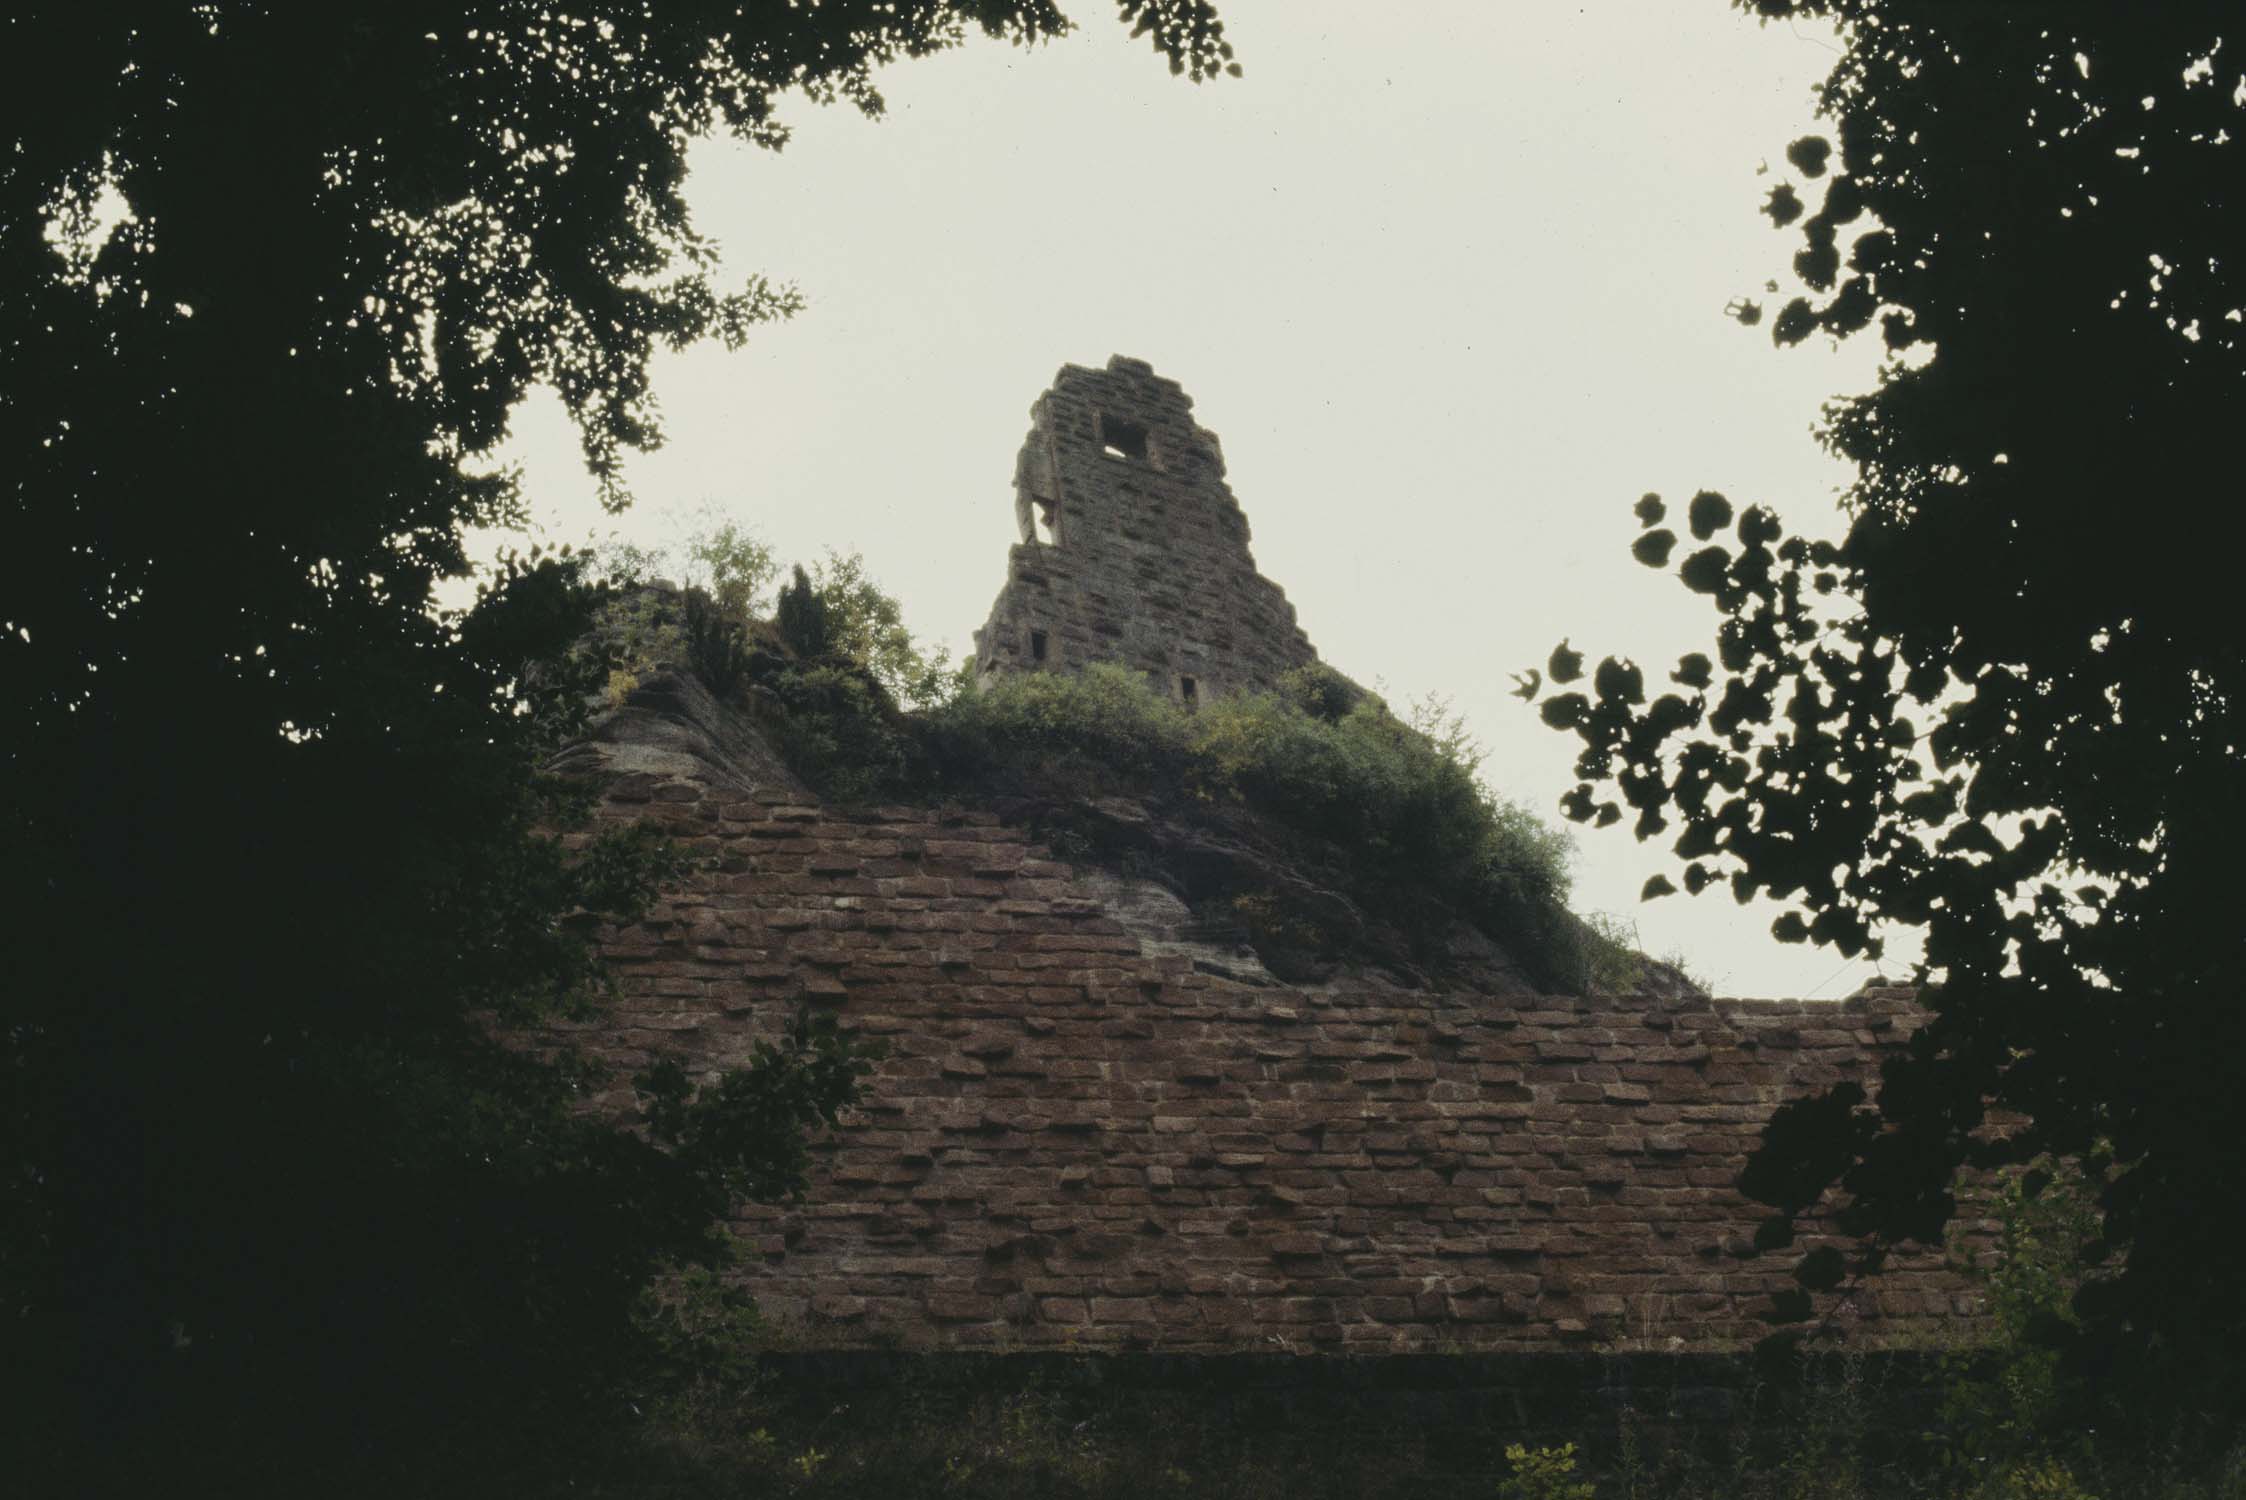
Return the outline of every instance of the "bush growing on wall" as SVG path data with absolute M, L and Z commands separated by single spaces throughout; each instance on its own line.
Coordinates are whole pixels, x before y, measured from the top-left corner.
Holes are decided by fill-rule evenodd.
M 1314 662 L 1291 670 L 1282 676 L 1279 690 L 1281 695 L 1311 717 L 1328 722 L 1337 722 L 1365 696 L 1364 692 L 1335 669 L 1323 662 Z
M 1139 674 L 1117 664 L 1093 664 L 1077 675 L 1031 674 L 1009 678 L 982 692 L 962 695 L 927 717 L 926 731 L 935 773 L 953 785 L 986 785 L 995 781 L 1062 779 L 1095 791 L 1183 775 L 1189 762 L 1189 716 L 1153 694 Z
M 1323 662 L 1290 671 L 1275 691 L 1213 698 L 1192 712 L 1151 689 L 1142 674 L 1117 664 L 1094 664 L 1077 674 L 1019 674 L 964 694 L 943 650 L 922 647 L 905 628 L 897 601 L 867 576 L 862 557 L 835 553 L 780 588 L 771 625 L 751 614 L 774 570 L 769 549 L 731 526 L 690 536 L 682 548 L 689 577 L 683 637 L 626 630 L 625 654 L 668 646 L 723 699 L 751 684 L 790 766 L 821 794 L 840 803 L 1042 786 L 1080 794 L 1179 792 L 1203 804 L 1248 806 L 1282 826 L 1342 848 L 1364 901 L 1407 930 L 1421 918 L 1410 892 L 1439 891 L 1445 904 L 1499 938 L 1547 989 L 1580 989 L 1593 980 L 1603 940 L 1567 910 L 1569 836 L 1488 790 L 1476 775 L 1481 752 L 1440 702 L 1420 706 L 1409 723 Z M 623 550 L 607 558 L 611 578 L 641 582 L 674 555 Z M 652 609 L 645 594 L 630 594 L 631 623 Z M 787 651 L 751 650 L 749 642 L 778 640 Z
M 825 655 L 830 648 L 831 636 L 825 599 L 813 586 L 803 567 L 799 564 L 794 571 L 793 581 L 780 591 L 775 618 L 781 638 L 800 658 L 815 659 Z
M 700 592 L 689 592 L 685 601 L 685 637 L 689 666 L 720 699 L 731 698 L 745 679 L 751 658 L 743 625 Z
M 765 597 L 780 572 L 772 547 L 753 530 L 727 518 L 713 503 L 697 512 L 694 525 L 670 544 L 649 545 L 616 538 L 590 550 L 595 574 L 617 588 L 641 587 L 667 579 L 707 595 L 720 612 L 746 625 L 770 609 Z
M 745 626 L 760 613 L 764 596 L 779 572 L 772 548 L 755 533 L 733 522 L 710 514 L 707 527 L 692 534 L 682 546 L 686 565 L 684 583 L 707 593 L 718 611 Z
M 1437 889 L 1466 916 L 1505 940 L 1546 985 L 1581 986 L 1588 955 L 1583 925 L 1568 912 L 1570 839 L 1526 810 L 1489 793 L 1456 743 L 1431 741 L 1360 690 L 1346 707 L 1330 668 L 1292 674 L 1280 691 L 1216 698 L 1192 713 L 1150 690 L 1140 673 L 1100 663 L 1078 674 L 1016 675 L 951 703 L 923 720 L 933 771 L 949 786 L 1058 783 L 1078 792 L 1178 788 L 1204 803 L 1248 805 L 1285 826 L 1343 847 L 1362 891 L 1400 921 L 1411 915 L 1403 891 Z
M 1993 1337 L 1986 1345 L 1947 1356 L 1936 1448 L 1941 1468 L 1980 1493 L 2065 1496 L 2051 1483 L 2098 1458 L 2090 1439 L 2100 1426 L 2115 1432 L 2121 1413 L 2099 1410 L 2099 1395 L 2063 1357 L 2081 1338 L 2083 1324 L 2072 1303 L 2083 1283 L 2109 1274 L 2095 1194 L 2111 1162 L 2101 1156 L 2086 1164 L 2043 1158 L 2000 1178 L 1988 1206 L 1999 1229 L 1988 1264 L 1968 1263 L 1984 1276 L 1986 1307 L 1993 1320 Z
M 1218 700 L 1191 717 L 1195 771 L 1207 789 L 1281 814 L 1297 826 L 1353 847 L 1382 862 L 1408 865 L 1421 874 L 1498 896 L 1509 893 L 1565 897 L 1569 840 L 1524 810 L 1493 797 L 1462 762 L 1402 722 L 1377 701 L 1368 697 L 1334 721 L 1314 717 L 1278 695 L 1253 694 Z
M 1496 1489 L 1498 1500 L 1594 1500 L 1595 1485 L 1576 1476 L 1576 1445 L 1570 1442 L 1557 1448 L 1543 1447 L 1531 1449 L 1519 1443 L 1507 1445 L 1504 1453 L 1509 1473 Z
M 791 768 L 823 796 L 842 803 L 865 803 L 904 793 L 921 778 L 922 755 L 916 734 L 876 680 L 863 670 L 846 665 L 806 665 L 790 662 L 770 672 L 761 683 L 776 709 L 778 747 Z
M 602 622 L 618 673 L 627 686 L 658 665 L 687 666 L 721 698 L 731 698 L 746 676 L 754 644 L 782 640 L 806 666 L 851 664 L 864 671 L 895 704 L 929 709 L 952 695 L 960 684 L 946 648 L 918 642 L 903 623 L 901 605 L 869 575 L 862 554 L 829 549 L 825 557 L 774 591 L 780 571 L 772 548 L 760 536 L 712 509 L 703 511 L 696 526 L 670 545 L 648 546 L 619 540 L 593 552 L 595 572 L 616 591 Z M 664 580 L 682 584 L 684 631 Z
M 957 687 L 946 646 L 923 646 L 904 625 L 900 603 L 868 575 L 862 554 L 830 550 L 811 572 L 811 584 L 823 607 L 831 649 L 864 667 L 896 702 L 917 709 L 932 708 L 951 696 Z

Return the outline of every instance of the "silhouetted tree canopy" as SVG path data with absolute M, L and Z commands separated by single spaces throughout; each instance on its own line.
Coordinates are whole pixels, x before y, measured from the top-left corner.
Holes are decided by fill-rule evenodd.
M 1679 536 L 1659 499 L 1641 501 L 1638 557 L 1707 597 L 1719 617 L 1714 653 L 1686 656 L 1665 688 L 1614 661 L 1542 710 L 1584 742 L 1570 815 L 1672 840 L 1686 886 L 1787 899 L 1777 937 L 1875 953 L 1882 924 L 1921 929 L 1936 1019 L 1887 1073 L 1874 1111 L 1827 1099 L 1780 1116 L 1750 1187 L 1790 1214 L 1838 1180 L 1849 1226 L 1885 1240 L 1939 1236 L 1961 1164 L 2113 1147 L 2104 1232 L 2127 1269 L 2082 1293 L 2095 1350 L 2175 1374 L 2195 1406 L 2238 1399 L 2223 1356 L 2246 1335 L 2226 1208 L 2239 1194 L 2242 931 L 2234 908 L 2246 828 L 2235 544 L 2221 539 L 2241 482 L 2246 95 L 2236 5 L 2200 0 L 2127 7 L 2099 3 L 1957 4 L 1944 0 L 1755 0 L 1761 16 L 1843 20 L 1846 50 L 1821 92 L 1831 135 L 1795 142 L 1766 212 L 1797 241 L 1798 291 L 1769 322 L 1777 344 L 1876 331 L 1893 355 L 1873 392 L 1829 407 L 1823 441 L 1857 468 L 1838 545 L 1786 536 L 1769 510 L 1695 496 Z M 1993 1109 L 2029 1122 L 2008 1134 L 1986 1130 Z
M 432 613 L 431 585 L 464 570 L 461 527 L 517 513 L 512 478 L 462 475 L 534 383 L 560 391 L 614 500 L 621 453 L 656 439 L 647 368 L 656 348 L 743 336 L 795 300 L 762 279 L 721 287 L 681 196 L 688 143 L 714 131 L 778 146 L 773 100 L 788 88 L 878 112 L 874 70 L 982 33 L 1028 44 L 1066 27 L 1049 0 L 827 0 L 827 4 L 207 3 L 18 6 L 0 25 L 12 79 L 0 96 L 0 438 L 11 461 L 0 513 L 0 800 L 9 930 L 0 1129 L 0 1286 L 13 1480 L 126 1493 L 77 1461 L 147 1463 L 169 1489 L 307 1488 L 421 1491 L 462 1467 L 455 1445 L 558 1432 L 556 1413 L 590 1411 L 624 1359 L 630 1298 L 662 1262 L 714 1254 L 710 1229 L 736 1192 L 785 1196 L 801 1180 L 798 1132 L 834 1115 L 856 1075 L 831 1034 L 805 1030 L 719 1090 L 651 1074 L 649 1131 L 579 1117 L 577 1070 L 494 1045 L 486 1025 L 598 1001 L 592 924 L 639 911 L 676 868 L 649 839 L 615 835 L 572 857 L 550 836 L 583 802 L 537 769 L 583 713 L 586 677 L 560 655 L 583 627 L 588 596 L 563 560 L 521 561 L 467 614 Z M 1123 14 L 1196 80 L 1228 66 L 1220 24 L 1199 0 L 1133 0 Z M 785 1128 L 735 1130 L 702 1108 Z

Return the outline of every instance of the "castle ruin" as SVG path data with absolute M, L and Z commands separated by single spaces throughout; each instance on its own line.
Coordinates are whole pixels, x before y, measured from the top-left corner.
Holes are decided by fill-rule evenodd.
M 1218 438 L 1194 422 L 1190 397 L 1142 361 L 1115 355 L 1103 370 L 1067 365 L 1032 409 L 1033 424 L 1015 466 L 1016 511 L 1021 541 L 1010 550 L 1007 579 L 975 641 L 978 684 L 1010 673 L 1077 670 L 1091 662 L 1117 662 L 1144 673 L 1157 693 L 1188 703 L 1229 692 L 1273 688 L 1284 672 L 1318 659 L 1282 590 L 1256 572 L 1246 517 L 1227 486 Z
M 855 1116 L 816 1144 L 808 1201 L 737 1210 L 745 1286 L 808 1347 L 1342 1353 L 1739 1348 L 1798 1292 L 1790 1271 L 1801 1249 L 1844 1242 L 1813 1217 L 1793 1249 L 1763 1254 L 1737 1177 L 1775 1105 L 1848 1078 L 1869 1084 L 1924 1017 L 1905 992 L 1867 993 L 1843 1003 L 1640 996 L 1545 996 L 1358 966 L 1294 984 L 1193 938 L 1179 900 L 1156 883 L 1067 864 L 1000 809 L 826 806 L 779 762 L 748 722 L 683 675 L 637 692 L 567 763 L 605 778 L 604 819 L 655 821 L 701 859 L 706 872 L 604 946 L 621 998 L 611 1014 L 557 1032 L 613 1066 L 609 1108 L 630 1109 L 629 1078 L 658 1054 L 682 1056 L 700 1077 L 738 1066 L 802 1004 L 888 1049 Z M 977 650 L 984 678 L 1119 660 L 1183 698 L 1266 687 L 1316 656 L 1279 589 L 1257 575 L 1217 448 L 1176 385 L 1121 357 L 1100 371 L 1069 366 L 1041 400 L 1016 475 L 1023 536 Z M 1934 1250 L 1909 1250 L 1848 1296 L 1848 1312 L 1876 1339 L 1952 1324 L 1976 1309 L 1974 1286 Z

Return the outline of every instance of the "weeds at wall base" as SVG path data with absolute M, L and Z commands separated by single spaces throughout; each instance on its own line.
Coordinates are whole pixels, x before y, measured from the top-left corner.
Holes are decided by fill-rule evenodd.
M 2243 1500 L 2246 1449 L 2193 1465 L 2177 1451 L 2126 1452 L 2093 1444 L 2072 1455 L 2024 1454 L 1972 1472 L 1944 1462 L 1943 1365 L 1934 1355 L 1828 1352 L 1777 1361 L 1740 1356 L 1421 1357 L 1359 1361 L 1068 1358 L 792 1355 L 772 1359 L 730 1408 L 703 1407 L 697 1428 L 643 1426 L 614 1469 L 586 1476 L 573 1492 L 633 1500 L 695 1500 L 722 1495 L 1076 1497 L 1185 1496 L 1323 1499 L 1486 1495 L 1491 1500 L 2135 1500 Z

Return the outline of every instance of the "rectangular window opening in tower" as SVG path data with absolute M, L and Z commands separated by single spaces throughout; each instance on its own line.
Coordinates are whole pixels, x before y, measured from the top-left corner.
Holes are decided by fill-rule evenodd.
M 1045 631 L 1032 630 L 1029 634 L 1030 655 L 1034 662 L 1045 662 L 1048 658 L 1048 637 Z
M 1108 456 L 1127 460 L 1143 462 L 1149 458 L 1147 427 L 1101 412 L 1098 420 L 1102 451 Z
M 1198 686 L 1197 679 L 1190 675 L 1181 675 L 1179 679 L 1181 701 L 1189 707 L 1196 705 L 1198 700 Z

